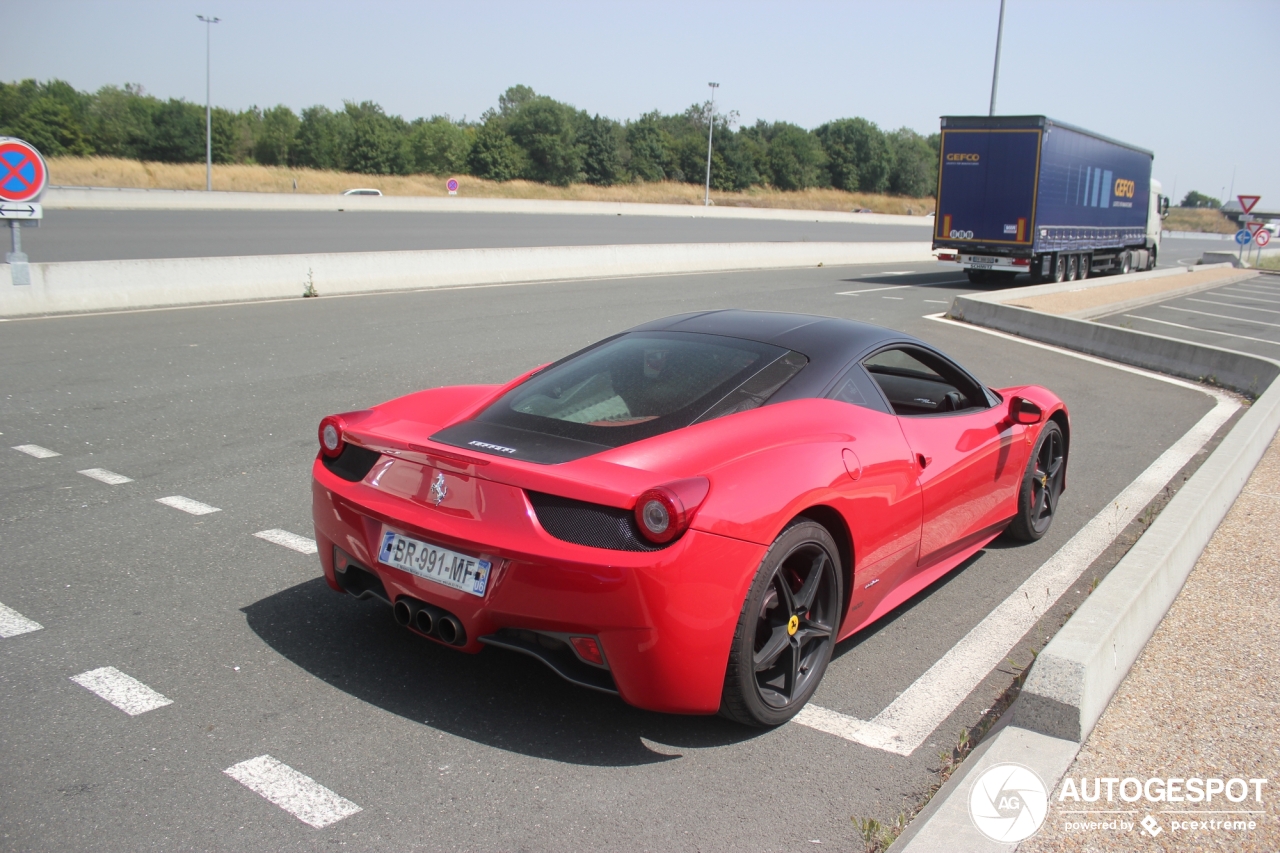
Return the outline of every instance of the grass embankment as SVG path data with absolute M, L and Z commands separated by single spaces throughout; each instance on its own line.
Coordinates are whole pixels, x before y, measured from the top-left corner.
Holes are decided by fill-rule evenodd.
M 1280 253 L 1272 253 L 1264 252 L 1261 256 L 1257 264 L 1257 268 L 1272 270 L 1280 270 Z
M 375 188 L 390 196 L 447 196 L 446 176 L 419 175 L 383 176 L 255 165 L 214 165 L 213 189 L 223 191 L 293 193 L 295 179 L 298 193 L 335 194 L 354 188 Z M 559 187 L 520 180 L 500 183 L 467 176 L 458 176 L 461 197 L 683 204 L 703 204 L 704 191 L 700 186 L 666 181 L 604 187 L 582 184 Z M 102 157 L 49 158 L 50 185 L 199 190 L 205 189 L 206 172 L 204 163 L 183 164 L 153 163 Z M 743 192 L 711 192 L 717 206 L 849 211 L 863 208 L 879 213 L 922 215 L 934 211 L 934 200 L 854 193 L 831 189 L 815 189 L 787 192 L 764 188 L 753 188 Z
M 1164 230 L 1217 233 L 1234 233 L 1239 227 L 1218 210 L 1171 207 L 1163 225 Z

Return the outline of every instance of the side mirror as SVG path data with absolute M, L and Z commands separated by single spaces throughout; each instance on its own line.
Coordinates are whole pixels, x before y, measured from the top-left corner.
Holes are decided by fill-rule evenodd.
M 1026 425 L 1032 425 L 1040 423 L 1043 417 L 1043 412 L 1037 404 L 1025 398 L 1014 396 L 1010 401 L 1010 420 L 1014 423 Z
M 1170 203 L 1169 197 L 1162 196 L 1160 199 L 1159 213 L 1162 218 L 1167 217 L 1169 213 Z

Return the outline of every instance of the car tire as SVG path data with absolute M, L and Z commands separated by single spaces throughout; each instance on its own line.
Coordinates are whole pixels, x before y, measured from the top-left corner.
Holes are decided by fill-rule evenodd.
M 1017 513 L 1006 531 L 1014 539 L 1026 542 L 1037 541 L 1046 534 L 1053 520 L 1062 490 L 1067 458 L 1067 446 L 1061 429 L 1055 421 L 1050 420 L 1044 426 L 1027 464 L 1018 497 Z
M 757 727 L 773 727 L 787 722 L 806 705 L 821 681 L 835 645 L 843 599 L 841 564 L 837 544 L 824 526 L 802 518 L 785 527 L 767 551 L 755 575 L 735 629 L 723 687 L 720 715 L 740 723 Z

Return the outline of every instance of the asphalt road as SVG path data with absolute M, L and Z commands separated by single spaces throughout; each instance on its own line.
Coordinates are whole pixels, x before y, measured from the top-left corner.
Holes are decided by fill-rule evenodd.
M 472 248 L 714 242 L 826 242 L 925 241 L 931 236 L 928 228 L 915 225 L 867 225 L 838 223 L 696 218 L 475 213 L 171 211 L 85 211 L 49 209 L 40 228 L 23 230 L 24 251 L 36 262 Z
M 1280 276 L 1263 274 L 1252 279 L 1100 318 L 1099 322 L 1226 349 L 1236 350 L 1280 360 Z
M 0 407 L 0 602 L 44 628 L 0 640 L 0 850 L 458 850 L 769 850 L 858 849 L 853 817 L 889 820 L 922 798 L 936 778 L 937 754 L 983 715 L 1014 675 L 1008 666 L 993 671 L 915 753 L 904 758 L 793 724 L 770 731 L 748 730 L 721 719 L 658 716 L 566 684 L 533 660 L 493 649 L 467 657 L 397 628 L 387 607 L 334 594 L 319 576 L 318 561 L 252 535 L 271 528 L 312 536 L 308 477 L 319 418 L 433 385 L 499 381 L 647 318 L 718 306 L 837 314 L 901 328 L 935 342 L 993 387 L 1035 381 L 1057 390 L 1072 408 L 1071 484 L 1049 535 L 1031 546 L 998 542 L 875 627 L 841 645 L 814 702 L 866 720 L 882 710 L 1212 407 L 1210 398 L 1194 390 L 923 317 L 972 288 L 954 275 L 905 265 L 472 288 L 5 322 L 0 342 L 4 387 Z M 312 828 L 230 778 L 224 771 L 263 754 L 272 756 L 363 809 L 323 829 Z M 173 700 L 168 706 L 128 716 L 70 678 L 109 665 Z M 1049 628 L 1088 591 L 1089 572 L 1044 619 Z M 156 501 L 175 494 L 221 509 L 195 517 Z M 76 472 L 104 468 L 134 480 L 110 486 Z M 27 443 L 63 454 L 41 459 L 8 448 Z M 1027 636 L 1018 658 L 1047 639 Z

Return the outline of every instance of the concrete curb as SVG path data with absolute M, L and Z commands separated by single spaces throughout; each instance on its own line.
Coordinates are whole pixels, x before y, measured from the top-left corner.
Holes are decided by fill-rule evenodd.
M 1266 377 L 1261 386 L 1267 389 L 1173 498 L 1150 527 L 1038 655 L 1017 700 L 998 724 L 1004 726 L 982 743 L 889 850 L 893 853 L 932 851 L 1010 851 L 1017 845 L 993 842 L 977 831 L 968 816 L 969 779 L 995 763 L 1012 760 L 1038 772 L 1050 796 L 1173 602 L 1217 528 L 1280 428 L 1280 384 L 1272 381 L 1280 372 L 1280 361 L 1206 347 L 1174 348 L 1182 342 L 1004 305 L 1001 299 L 1017 298 L 1006 291 L 980 299 L 957 297 L 967 321 L 1138 366 L 1183 376 L 1193 375 L 1198 368 L 1179 364 L 1179 358 L 1212 360 L 1232 375 Z M 1098 338 L 1093 329 L 1109 329 L 1116 334 Z
M 1259 395 L 1280 373 L 1280 363 L 1230 350 L 1192 343 L 1144 332 L 1088 322 L 1073 317 L 1052 315 L 1005 303 L 1010 300 L 1040 295 L 1036 287 L 957 296 L 949 313 L 952 318 L 1104 358 L 1196 381 L 1208 381 L 1250 395 Z M 1110 313 L 1111 305 L 1087 312 L 1095 316 Z M 1237 278 L 1215 280 L 1212 286 L 1221 286 Z M 1063 285 L 1050 285 L 1050 292 L 1061 292 Z M 1255 272 L 1243 272 L 1239 279 L 1252 277 Z M 1112 279 L 1092 286 L 1104 286 L 1114 283 Z M 1154 301 L 1170 297 L 1166 293 Z
M 794 242 L 588 246 L 476 249 L 48 263 L 30 265 L 31 286 L 13 286 L 9 266 L 0 264 L 0 318 L 301 297 L 309 272 L 320 296 L 471 285 L 790 268 L 835 265 L 931 261 L 930 243 L 820 243 Z
M 451 197 L 388 196 L 376 197 L 297 193 L 208 192 L 200 191 L 62 187 L 49 189 L 42 200 L 45 208 L 76 210 L 171 210 L 412 212 L 491 213 L 630 216 L 834 222 L 848 224 L 933 226 L 933 217 L 778 208 L 706 207 L 700 205 Z

